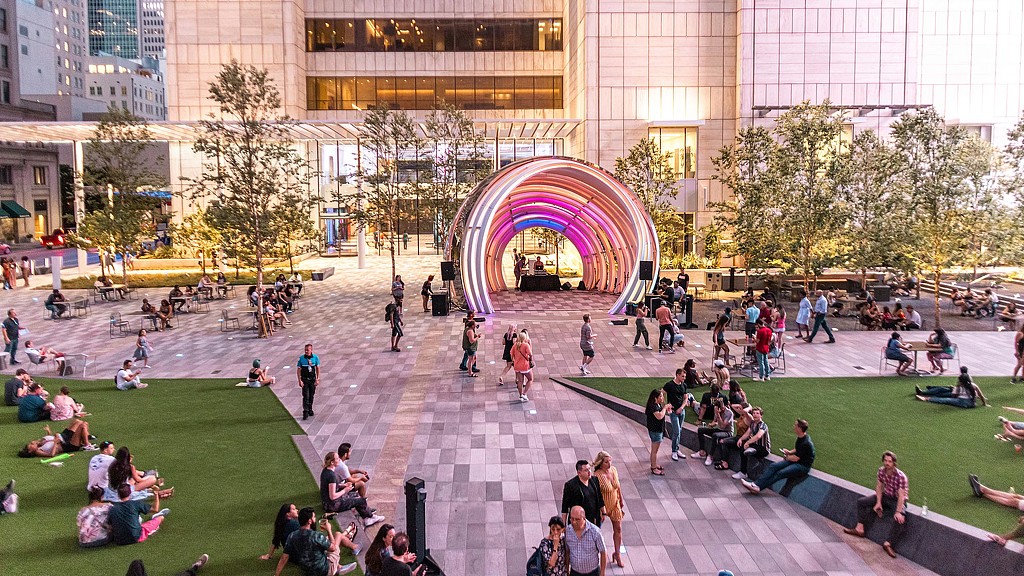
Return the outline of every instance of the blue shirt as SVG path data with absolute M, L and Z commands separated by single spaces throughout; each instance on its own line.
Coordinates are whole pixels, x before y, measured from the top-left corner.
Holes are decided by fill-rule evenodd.
M 575 529 L 571 525 L 566 528 L 565 535 L 565 542 L 569 552 L 570 566 L 573 571 L 584 574 L 596 571 L 600 566 L 600 554 L 605 552 L 605 545 L 601 531 L 597 526 L 587 521 L 581 536 L 577 536 Z
M 756 305 L 752 305 L 745 311 L 746 315 L 745 323 L 756 323 L 760 315 L 760 310 Z
M 814 309 L 815 313 L 822 314 L 828 314 L 828 301 L 824 295 L 821 295 L 817 300 Z
M 316 368 L 320 366 L 318 355 L 314 354 L 308 358 L 304 355 L 300 356 L 297 365 L 301 370 L 301 378 L 304 382 L 315 383 L 317 376 L 317 372 Z

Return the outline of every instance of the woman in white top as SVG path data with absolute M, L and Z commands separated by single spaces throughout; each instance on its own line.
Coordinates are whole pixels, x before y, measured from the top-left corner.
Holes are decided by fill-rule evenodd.
M 73 398 L 69 396 L 69 388 L 66 386 L 62 386 L 59 393 L 52 401 L 53 406 L 50 411 L 51 420 L 56 421 L 68 420 L 83 413 L 83 405 L 75 402 Z

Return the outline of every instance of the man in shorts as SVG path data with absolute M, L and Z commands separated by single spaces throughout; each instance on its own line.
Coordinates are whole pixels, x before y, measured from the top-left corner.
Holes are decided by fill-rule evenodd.
M 586 375 L 590 374 L 588 367 L 594 359 L 595 355 L 595 351 L 593 341 L 595 337 L 592 330 L 591 323 L 591 318 L 589 314 L 583 314 L 583 321 L 584 323 L 581 328 L 581 334 L 580 345 L 582 352 L 582 360 L 579 366 L 581 375 Z

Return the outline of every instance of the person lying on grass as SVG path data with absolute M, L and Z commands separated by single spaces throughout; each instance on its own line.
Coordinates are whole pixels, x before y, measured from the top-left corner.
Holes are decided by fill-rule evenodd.
M 1024 511 L 1024 495 L 1020 495 L 1013 492 L 1005 492 L 992 489 L 982 484 L 976 474 L 968 474 L 969 484 L 975 496 L 984 498 L 997 504 Z
M 18 457 L 27 458 L 39 457 L 44 458 L 51 458 L 63 453 L 72 453 L 80 451 L 94 451 L 99 449 L 89 444 L 90 436 L 88 422 L 76 419 L 58 435 L 54 435 L 48 425 L 44 426 L 46 435 L 39 439 L 31 441 L 18 453 Z
M 1024 422 L 1020 421 L 1012 421 L 1000 415 L 998 419 L 1003 428 L 1004 433 L 996 436 L 996 438 L 1007 441 L 1018 440 L 1024 440 Z M 1024 414 L 1024 409 L 1003 406 L 1002 409 Z
M 915 395 L 918 400 L 955 406 L 963 408 L 975 408 L 976 400 L 980 399 L 982 404 L 988 406 L 987 401 L 980 388 L 973 381 L 968 373 L 968 367 L 961 365 L 957 387 L 939 386 L 928 386 L 926 390 L 922 390 L 915 385 Z

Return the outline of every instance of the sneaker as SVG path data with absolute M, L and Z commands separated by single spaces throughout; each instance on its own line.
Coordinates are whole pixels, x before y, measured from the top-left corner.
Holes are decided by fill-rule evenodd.
M 638 348 L 639 346 L 637 344 L 633 344 L 632 347 L 634 348 Z
M 525 394 L 523 394 L 522 397 L 522 401 L 525 402 L 529 402 L 529 399 L 527 395 Z
M 647 347 L 646 345 L 646 349 L 649 350 L 653 350 L 653 348 L 652 347 L 648 345 Z
M 752 381 L 756 382 L 760 382 L 763 380 L 759 377 L 755 376 L 756 377 L 752 377 Z
M 169 514 L 170 510 L 169 508 L 165 508 L 161 510 L 153 515 L 152 518 L 163 517 L 167 516 Z
M 700 454 L 699 452 L 694 452 L 688 457 L 695 459 L 699 459 L 703 458 Z M 680 455 L 682 456 L 682 454 L 680 451 Z
M 760 488 L 755 484 L 746 480 L 741 480 L 741 485 L 749 491 L 754 494 L 758 494 L 760 492 Z
M 357 568 L 358 564 L 354 562 L 340 566 L 335 574 L 338 575 L 346 574 L 352 572 Z
M 713 460 L 711 456 L 707 456 L 704 463 L 705 466 L 710 466 L 713 462 Z
M 584 375 L 590 375 L 591 373 L 592 372 L 585 368 L 584 369 Z
M 86 444 L 86 445 L 82 447 L 82 451 L 87 451 L 85 452 L 94 451 L 99 451 L 98 447 L 92 444 Z
M 671 459 L 674 461 L 678 461 L 679 460 L 679 456 L 678 452 L 673 452 L 671 455 Z
M 581 375 L 586 375 L 587 373 L 584 367 L 582 366 L 581 365 L 579 369 Z
M 204 553 L 195 561 L 191 567 L 191 571 L 196 571 L 206 564 L 209 559 L 209 555 Z
M 361 545 L 356 545 L 356 546 L 352 551 L 353 556 L 357 556 L 362 552 L 362 548 Z
M 369 527 L 383 521 L 386 518 L 382 515 L 376 515 L 364 519 L 364 526 Z
M 735 473 L 731 475 L 731 478 L 739 480 L 745 478 L 746 476 L 743 472 L 739 471 Z
M 1008 422 L 1008 421 L 1005 417 L 1001 416 L 999 416 L 998 419 L 999 422 L 1004 424 Z
M 764 379 L 765 382 L 770 381 L 771 381 L 771 377 L 770 376 L 766 376 Z
M 147 369 L 152 368 L 152 366 L 150 365 L 146 365 L 142 368 Z

